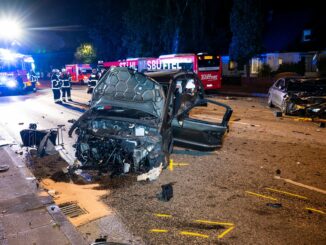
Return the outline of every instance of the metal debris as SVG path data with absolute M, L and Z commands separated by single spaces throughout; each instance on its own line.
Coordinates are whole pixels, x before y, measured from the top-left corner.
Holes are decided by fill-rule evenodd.
M 157 193 L 157 198 L 161 201 L 163 201 L 168 202 L 173 196 L 173 188 L 172 183 L 168 183 L 170 184 L 166 184 L 161 186 L 162 190 L 158 195 Z

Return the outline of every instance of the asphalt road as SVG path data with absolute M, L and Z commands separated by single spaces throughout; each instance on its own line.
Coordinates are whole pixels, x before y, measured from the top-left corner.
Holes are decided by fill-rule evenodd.
M 233 100 L 227 100 L 223 97 L 215 97 L 220 101 L 229 104 L 234 110 L 229 134 L 225 137 L 223 147 L 215 152 L 199 152 L 176 147 L 171 157 L 176 166 L 165 170 L 157 181 L 149 183 L 140 183 L 132 181 L 130 177 L 119 177 L 102 186 L 111 190 L 104 201 L 116 210 L 133 233 L 142 237 L 147 244 L 325 244 L 326 238 L 326 177 L 326 129 L 310 122 L 299 121 L 294 118 L 276 118 L 266 104 L 265 99 L 251 98 L 237 98 Z M 19 131 L 28 127 L 28 123 L 37 123 L 39 129 L 54 128 L 63 123 L 69 128 L 68 120 L 78 118 L 89 99 L 85 87 L 75 87 L 71 98 L 76 102 L 61 106 L 53 103 L 51 90 L 44 90 L 24 96 L 0 97 L 0 134 L 5 133 L 20 142 Z M 159 201 L 156 197 L 161 185 L 174 182 L 174 197 L 168 202 Z M 207 119 L 216 113 L 214 108 L 205 108 L 196 113 Z M 65 146 L 70 149 L 75 139 L 69 139 L 64 132 Z

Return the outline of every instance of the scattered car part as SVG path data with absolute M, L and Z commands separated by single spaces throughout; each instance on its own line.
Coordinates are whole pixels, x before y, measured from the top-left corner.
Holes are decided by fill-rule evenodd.
M 282 206 L 282 204 L 280 203 L 267 203 L 266 206 L 274 208 L 281 208 Z
M 161 201 L 168 202 L 173 196 L 173 188 L 172 183 L 168 183 L 170 184 L 166 184 L 161 186 L 162 190 L 158 195 L 157 193 L 157 198 Z
M 0 165 L 0 172 L 4 172 L 8 170 L 9 170 L 9 165 Z

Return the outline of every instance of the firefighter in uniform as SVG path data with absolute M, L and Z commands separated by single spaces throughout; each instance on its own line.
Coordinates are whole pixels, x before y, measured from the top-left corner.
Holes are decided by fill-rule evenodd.
M 61 89 L 62 93 L 62 99 L 65 103 L 68 99 L 68 101 L 72 101 L 71 96 L 71 77 L 66 71 L 66 69 L 62 69 L 62 73 L 60 77 L 60 78 L 62 85 Z
M 59 72 L 60 73 L 58 69 L 54 69 L 52 70 L 51 81 L 51 86 L 53 93 L 54 98 L 54 102 L 58 104 L 62 104 L 61 97 L 61 90 L 60 92 L 61 86 L 61 82 L 59 76 L 60 76 Z
M 88 88 L 87 92 L 88 94 L 92 94 L 93 93 L 93 89 L 94 89 L 100 77 L 99 74 L 98 74 L 96 69 L 94 69 L 96 68 L 92 69 L 92 74 L 90 76 L 88 83 Z
M 37 76 L 34 70 L 32 68 L 30 72 L 30 77 L 32 86 L 33 92 L 36 92 L 37 88 L 36 86 L 37 84 Z

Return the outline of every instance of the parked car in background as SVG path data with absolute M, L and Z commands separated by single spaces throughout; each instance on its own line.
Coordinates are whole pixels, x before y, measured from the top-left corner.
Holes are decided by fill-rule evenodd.
M 278 79 L 272 86 L 269 90 L 268 97 L 268 104 L 270 107 L 274 106 L 280 108 L 283 113 L 287 115 L 306 116 L 311 117 L 326 118 L 326 78 L 318 78 L 296 77 L 284 77 Z

